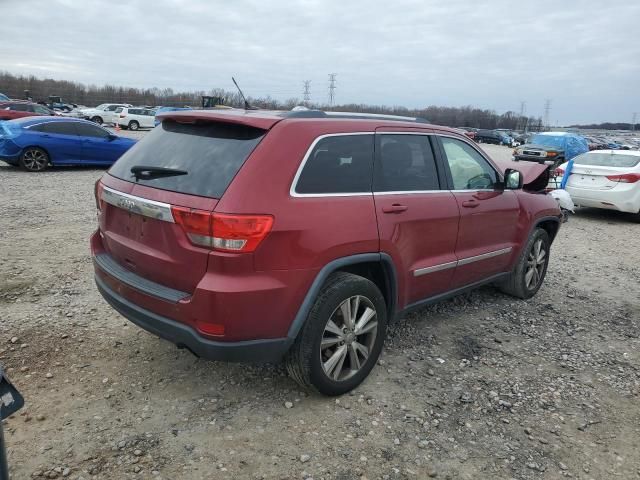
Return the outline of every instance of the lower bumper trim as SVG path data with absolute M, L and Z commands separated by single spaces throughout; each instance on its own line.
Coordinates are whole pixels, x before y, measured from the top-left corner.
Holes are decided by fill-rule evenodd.
M 177 345 L 188 349 L 197 356 L 210 360 L 216 360 L 234 362 L 278 362 L 288 350 L 294 339 L 286 338 L 241 341 L 237 342 L 222 342 L 210 340 L 201 336 L 192 328 L 181 323 L 153 313 L 134 304 L 115 292 L 99 277 L 95 275 L 95 282 L 100 293 L 113 308 L 126 318 L 143 329 Z

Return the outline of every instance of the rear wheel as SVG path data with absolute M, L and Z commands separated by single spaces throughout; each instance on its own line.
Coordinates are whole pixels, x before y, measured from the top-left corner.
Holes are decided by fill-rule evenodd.
M 338 272 L 330 277 L 313 305 L 306 322 L 299 334 L 286 359 L 287 370 L 292 378 L 303 387 L 323 394 L 332 396 L 344 394 L 359 385 L 368 375 L 379 357 L 386 332 L 387 315 L 385 301 L 380 291 L 375 284 L 366 278 L 343 272 Z
M 498 288 L 505 293 L 519 298 L 526 299 L 530 298 L 535 295 L 540 288 L 545 278 L 550 256 L 550 238 L 547 232 L 541 228 L 537 228 L 531 235 L 515 268 L 505 280 L 498 284 Z
M 45 170 L 49 164 L 49 155 L 43 150 L 36 147 L 30 147 L 25 149 L 21 156 L 19 163 L 24 170 L 32 172 L 37 172 Z
M 133 131 L 137 131 L 139 128 L 139 123 L 136 121 L 132 121 L 128 123 L 128 128 Z
M 91 118 L 91 121 L 98 124 L 98 125 L 102 125 L 103 121 L 103 119 L 99 116 L 95 116 Z

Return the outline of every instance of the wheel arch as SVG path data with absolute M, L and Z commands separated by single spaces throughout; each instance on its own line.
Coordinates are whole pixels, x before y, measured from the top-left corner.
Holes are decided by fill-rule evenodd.
M 537 220 L 534 224 L 529 235 L 537 228 L 541 228 L 545 230 L 548 234 L 552 244 L 559 230 L 560 226 L 560 219 L 553 217 L 545 217 Z
M 384 296 L 387 307 L 388 320 L 394 319 L 397 306 L 397 280 L 396 269 L 390 256 L 383 253 L 364 253 L 335 259 L 324 266 L 316 276 L 307 292 L 303 301 L 288 331 L 287 338 L 295 339 L 305 322 L 314 302 L 330 275 L 340 271 L 355 274 L 368 279 L 375 283 Z

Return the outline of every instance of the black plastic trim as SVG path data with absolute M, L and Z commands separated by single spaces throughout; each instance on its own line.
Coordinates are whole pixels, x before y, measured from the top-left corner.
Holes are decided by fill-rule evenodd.
M 291 346 L 293 339 L 287 338 L 265 339 L 234 342 L 220 342 L 207 339 L 199 335 L 195 330 L 188 326 L 146 310 L 132 303 L 109 288 L 105 282 L 95 275 L 95 282 L 100 293 L 113 308 L 126 318 L 143 329 L 173 343 L 182 348 L 186 348 L 199 357 L 211 360 L 216 360 L 232 362 L 275 362 L 280 360 Z
M 112 277 L 129 286 L 144 293 L 172 303 L 176 303 L 183 299 L 188 298 L 191 294 L 167 287 L 144 278 L 127 269 L 122 266 L 108 254 L 104 253 L 100 253 L 93 257 L 96 265 L 103 271 Z
M 509 275 L 511 272 L 503 272 L 465 286 L 424 299 L 409 305 L 399 314 L 401 315 L 428 305 L 439 302 L 477 288 L 483 285 L 495 282 Z
M 390 256 L 384 253 L 364 253 L 340 258 L 332 261 L 325 265 L 316 276 L 303 301 L 288 331 L 287 337 L 292 340 L 296 338 L 300 330 L 304 324 L 316 298 L 329 275 L 343 267 L 368 262 L 382 262 L 386 274 L 389 287 L 389 293 L 391 301 L 388 307 L 390 314 L 390 319 L 397 306 L 397 279 L 394 265 Z

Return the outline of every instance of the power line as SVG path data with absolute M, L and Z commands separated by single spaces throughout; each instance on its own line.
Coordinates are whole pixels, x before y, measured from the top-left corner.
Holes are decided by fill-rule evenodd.
M 305 105 L 308 105 L 310 102 L 310 94 L 311 96 L 310 90 L 310 86 L 311 80 L 305 80 L 303 83 L 304 87 L 303 96 Z
M 329 106 L 333 106 L 335 98 L 336 80 L 336 73 L 331 73 L 327 76 L 329 76 Z

